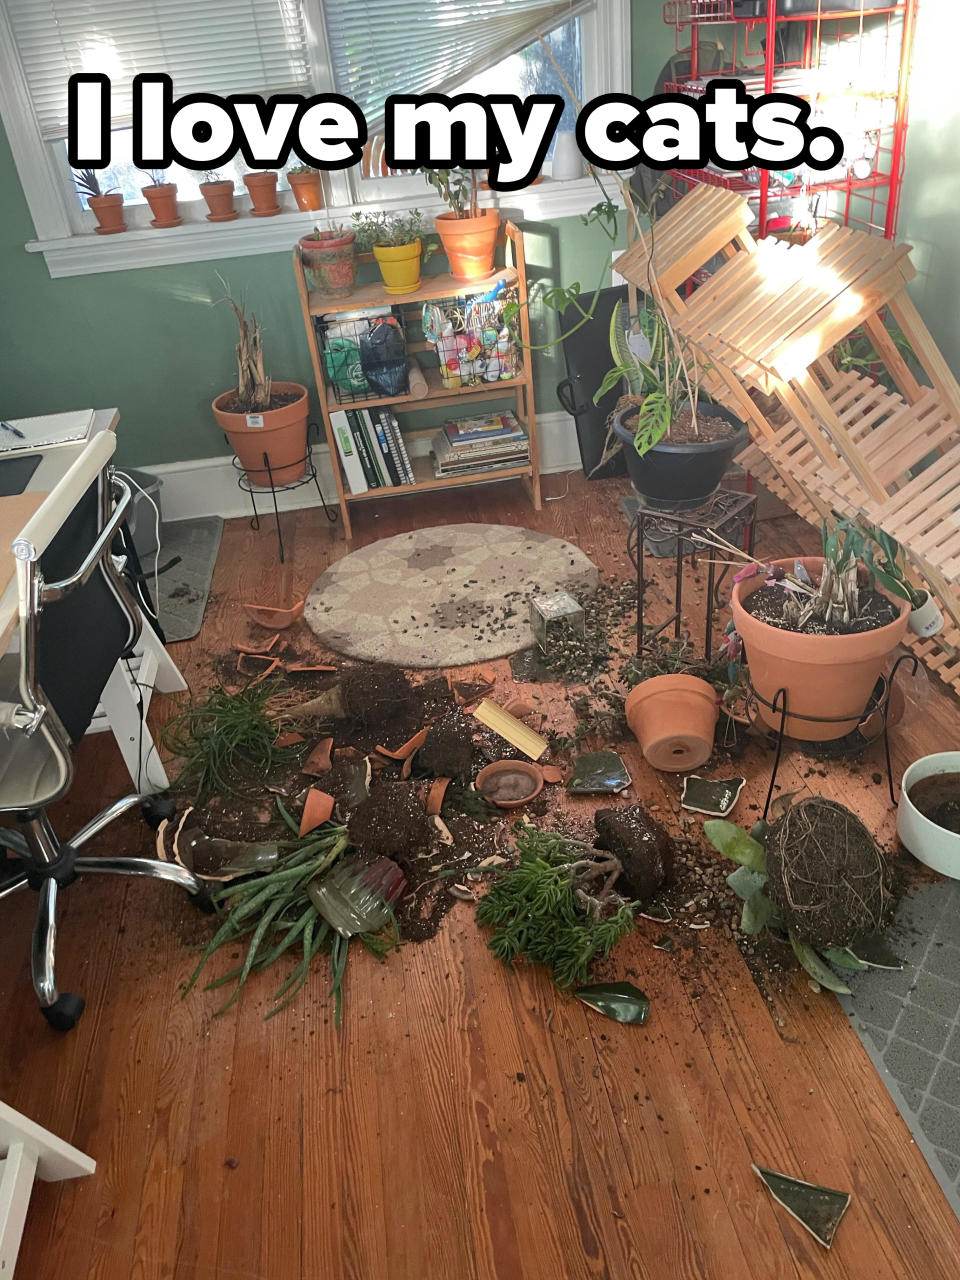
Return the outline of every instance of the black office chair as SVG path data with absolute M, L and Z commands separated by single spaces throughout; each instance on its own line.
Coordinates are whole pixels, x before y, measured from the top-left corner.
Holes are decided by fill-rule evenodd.
M 71 1030 L 83 1012 L 84 1000 L 78 995 L 58 992 L 55 979 L 56 907 L 58 894 L 80 874 L 94 872 L 152 877 L 178 883 L 203 907 L 208 901 L 199 880 L 178 866 L 144 858 L 78 856 L 78 850 L 116 818 L 139 804 L 150 818 L 158 798 L 132 794 L 108 807 L 66 842 L 56 837 L 45 808 L 67 792 L 75 774 L 71 749 L 86 732 L 113 666 L 132 648 L 140 633 L 141 617 L 114 562 L 111 547 L 130 500 L 129 487 L 111 473 L 109 463 L 117 442 L 110 431 L 94 438 L 14 542 L 19 603 L 19 652 L 0 657 L 0 814 L 14 814 L 19 828 L 0 828 L 0 843 L 20 856 L 25 867 L 0 886 L 0 899 L 26 886 L 40 894 L 31 955 L 33 985 L 46 1020 L 57 1030 Z

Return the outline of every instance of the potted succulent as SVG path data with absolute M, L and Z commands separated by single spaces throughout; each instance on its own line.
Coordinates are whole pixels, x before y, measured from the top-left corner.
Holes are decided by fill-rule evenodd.
M 156 228 L 168 228 L 177 226 L 182 223 L 177 204 L 177 184 L 167 182 L 165 170 L 144 170 L 151 180 L 141 191 L 149 205 L 153 216 L 151 225 Z
M 698 538 L 747 563 L 735 576 L 732 597 L 733 623 L 742 642 L 760 719 L 771 728 L 780 727 L 779 691 L 786 691 L 786 735 L 806 741 L 833 741 L 856 729 L 889 654 L 899 645 L 907 629 L 910 607 L 908 600 L 893 598 L 878 589 L 870 568 L 865 536 L 852 521 L 839 521 L 831 532 L 823 525 L 823 556 L 781 559 L 764 566 L 728 543 L 702 535 Z
M 277 197 L 278 172 L 274 170 L 256 170 L 243 175 L 243 181 L 251 197 L 252 205 L 250 213 L 252 217 L 268 217 L 275 216 L 281 212 Z
M 354 286 L 355 276 L 355 245 L 356 233 L 341 226 L 323 230 L 316 226 L 313 232 L 301 238 L 299 244 L 305 276 L 311 289 L 322 296 L 341 297 L 350 293 Z
M 230 303 L 238 324 L 239 338 L 236 349 L 238 369 L 237 387 L 217 396 L 212 405 L 214 415 L 244 469 L 251 484 L 260 487 L 281 486 L 303 478 L 307 463 L 308 401 L 307 389 L 298 383 L 273 381 L 265 374 L 260 326 L 255 317 L 247 317 L 244 306 L 236 302 L 228 293 L 225 300 Z
M 204 180 L 198 186 L 208 208 L 207 220 L 214 222 L 222 222 L 234 220 L 240 216 L 234 205 L 234 196 L 235 190 L 233 180 L 223 179 L 218 171 L 210 170 L 203 173 Z
M 99 223 L 95 230 L 97 234 L 114 234 L 127 230 L 123 215 L 123 195 L 114 188 L 103 191 L 96 170 L 92 169 L 79 169 L 74 171 L 74 181 L 78 193 L 86 198 L 88 206 L 95 215 Z
M 595 394 L 595 403 L 621 382 L 628 388 L 617 404 L 610 425 L 611 433 L 622 447 L 633 486 L 649 505 L 676 510 L 694 508 L 706 502 L 719 486 L 734 456 L 747 442 L 748 432 L 741 420 L 723 406 L 711 402 L 701 394 L 696 363 L 676 335 L 655 298 L 645 294 L 641 310 L 632 327 L 635 335 L 629 340 L 620 301 L 611 316 L 609 343 L 614 363 Z M 611 455 L 607 447 L 603 462 Z
M 322 184 L 320 171 L 314 167 L 304 164 L 290 167 L 287 171 L 287 179 L 298 208 L 303 211 L 320 211 L 324 206 Z
M 450 207 L 450 212 L 438 215 L 434 223 L 449 262 L 451 274 L 455 280 L 467 282 L 484 278 L 492 273 L 499 230 L 499 211 L 494 208 L 479 209 L 477 199 L 477 174 L 475 170 L 423 168 L 423 172 L 428 182 Z
M 386 292 L 393 294 L 407 294 L 416 290 L 420 283 L 421 263 L 426 260 L 437 247 L 435 242 L 423 246 L 422 213 L 415 209 L 405 214 L 389 215 L 382 212 L 355 214 L 353 218 L 357 252 L 373 252 L 380 268 Z
M 901 545 L 887 533 L 875 527 L 868 529 L 870 540 L 867 544 L 867 559 L 870 569 L 879 583 L 892 595 L 905 599 L 910 603 L 909 629 L 920 637 L 930 637 L 943 630 L 945 619 L 936 600 L 927 589 L 914 586 L 907 577 L 906 559 Z

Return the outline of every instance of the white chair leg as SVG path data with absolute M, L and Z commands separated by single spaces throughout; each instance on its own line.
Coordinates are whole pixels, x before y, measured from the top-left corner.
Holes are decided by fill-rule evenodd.
M 139 692 L 121 660 L 113 669 L 101 696 L 101 703 L 126 764 L 134 785 L 139 792 L 162 791 L 170 784 L 146 721 L 145 711 L 141 719 Z
M 141 642 L 145 657 L 149 656 L 154 659 L 156 665 L 152 683 L 156 691 L 160 693 L 182 692 L 189 688 L 181 672 L 149 624 L 144 620 Z
M 37 1154 L 22 1142 L 14 1142 L 8 1149 L 0 1174 L 0 1275 L 13 1277 L 37 1166 Z

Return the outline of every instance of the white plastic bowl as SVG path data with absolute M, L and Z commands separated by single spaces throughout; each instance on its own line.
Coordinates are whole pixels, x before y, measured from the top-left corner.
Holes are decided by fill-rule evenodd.
M 960 880 L 960 835 L 948 831 L 926 818 L 909 799 L 908 792 L 911 786 L 921 779 L 942 773 L 960 773 L 960 751 L 935 753 L 919 759 L 909 766 L 903 775 L 897 820 L 897 830 L 902 843 L 920 861 L 932 869 L 948 877 Z

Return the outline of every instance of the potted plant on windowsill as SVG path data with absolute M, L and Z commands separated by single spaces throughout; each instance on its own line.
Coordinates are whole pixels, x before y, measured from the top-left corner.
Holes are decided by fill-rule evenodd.
M 465 283 L 484 278 L 492 273 L 499 230 L 499 211 L 494 208 L 479 209 L 477 198 L 477 172 L 473 170 L 422 168 L 427 181 L 450 207 L 450 212 L 438 215 L 435 224 L 454 279 Z
M 115 234 L 127 230 L 123 214 L 123 195 L 112 188 L 104 192 L 95 169 L 80 169 L 74 171 L 74 181 L 78 193 L 86 198 L 88 206 L 97 218 L 98 226 L 94 229 L 98 235 Z
M 234 206 L 234 184 L 231 180 L 223 179 L 218 171 L 213 170 L 204 172 L 204 181 L 199 184 L 199 189 L 207 205 L 209 211 L 205 218 L 212 222 L 232 221 L 239 217 L 239 213 Z
M 281 212 L 277 197 L 278 173 L 272 169 L 263 171 L 254 171 L 243 175 L 243 181 L 251 197 L 252 205 L 250 212 L 251 217 L 268 217 L 275 216 Z
M 212 405 L 214 415 L 244 469 L 251 484 L 263 488 L 278 487 L 295 482 L 303 477 L 307 464 L 308 396 L 306 388 L 298 383 L 273 381 L 265 374 L 260 325 L 254 316 L 247 317 L 244 306 L 236 302 L 228 293 L 225 298 L 232 308 L 238 324 L 239 338 L 236 349 L 238 370 L 237 387 L 217 396 Z
M 382 212 L 355 214 L 353 218 L 356 250 L 362 253 L 372 251 L 379 265 L 386 292 L 393 294 L 407 294 L 415 291 L 420 285 L 421 265 L 438 247 L 435 241 L 423 243 L 422 214 L 415 209 L 405 214 L 389 215 Z
M 299 244 L 305 277 L 311 290 L 322 296 L 331 297 L 342 297 L 348 295 L 354 287 L 355 277 L 355 247 L 356 233 L 341 226 L 324 229 L 315 227 L 313 232 L 301 238 Z
M 298 208 L 303 211 L 320 211 L 324 206 L 322 184 L 320 170 L 304 164 L 287 168 L 287 179 Z
M 182 222 L 177 205 L 177 185 L 166 181 L 165 170 L 145 170 L 151 181 L 140 190 L 149 204 L 153 217 L 151 223 L 153 227 L 161 229 L 179 226 Z

